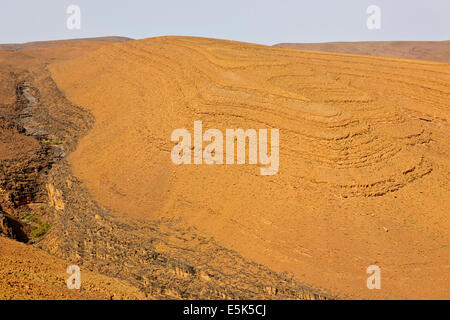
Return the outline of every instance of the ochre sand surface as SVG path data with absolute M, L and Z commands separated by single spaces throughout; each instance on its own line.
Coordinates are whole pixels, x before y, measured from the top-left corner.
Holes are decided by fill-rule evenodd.
M 339 42 L 317 43 L 284 43 L 276 44 L 275 47 L 279 47 L 295 49 L 309 50 L 364 55 L 389 57 L 409 59 L 415 59 L 432 61 L 450 63 L 450 41 L 375 41 L 371 42 Z
M 62 259 L 56 258 L 41 250 L 3 237 L 0 237 L 0 285 L 0 299 L 44 299 L 73 300 L 96 299 L 108 300 L 113 299 L 146 299 L 145 294 L 134 287 L 123 281 L 81 269 L 81 275 L 82 285 L 81 290 L 69 290 L 66 285 L 66 281 L 70 275 L 66 273 L 66 269 L 70 264 Z
M 70 100 L 93 113 L 96 124 L 70 157 L 75 174 L 82 179 L 96 200 L 116 216 L 153 220 L 161 218 L 178 219 L 245 257 L 280 272 L 292 272 L 299 281 L 313 287 L 325 288 L 328 293 L 343 298 L 450 298 L 449 210 L 450 206 L 449 168 L 450 65 L 441 63 L 292 50 L 213 39 L 181 37 L 162 37 L 110 45 L 78 59 L 51 65 L 50 70 L 58 86 Z M 255 165 L 174 165 L 170 158 L 172 130 L 185 127 L 192 132 L 194 120 L 203 120 L 203 129 L 250 128 L 278 128 L 280 132 L 280 171 L 274 176 L 261 176 Z M 377 264 L 382 269 L 382 290 L 367 290 L 366 267 Z

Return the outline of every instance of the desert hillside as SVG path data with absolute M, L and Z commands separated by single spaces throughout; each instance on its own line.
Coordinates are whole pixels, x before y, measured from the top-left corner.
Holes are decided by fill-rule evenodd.
M 374 42 L 341 42 L 319 43 L 284 43 L 276 44 L 275 47 L 319 51 L 376 56 L 392 57 L 397 58 L 426 60 L 440 62 L 450 63 L 450 41 L 378 41 Z
M 68 158 L 75 178 L 63 183 L 69 190 L 78 178 L 92 198 L 113 217 L 129 225 L 130 243 L 134 245 L 158 227 L 158 241 L 151 242 L 154 249 L 171 261 L 187 261 L 194 271 L 174 271 L 186 279 L 209 267 L 199 287 L 218 279 L 224 287 L 239 290 L 255 293 L 278 277 L 269 272 L 292 275 L 295 281 L 339 298 L 449 298 L 450 188 L 449 181 L 450 65 L 443 63 L 292 50 L 230 41 L 184 37 L 161 37 L 109 45 L 74 59 L 53 62 L 50 66 L 51 78 L 64 97 L 93 116 L 92 128 L 80 141 L 76 149 Z M 204 129 L 279 129 L 279 172 L 265 177 L 256 165 L 175 165 L 171 160 L 171 133 L 178 128 L 186 128 L 192 133 L 195 120 L 202 120 Z M 383 290 L 368 290 L 366 268 L 375 264 L 382 268 Z M 250 265 L 261 274 L 260 283 L 251 282 L 255 273 L 246 273 Z M 49 239 L 45 246 L 51 253 L 62 251 Z M 107 259 L 111 254 L 99 252 L 97 258 Z M 113 237 L 115 231 L 99 233 L 104 237 Z M 63 189 L 57 198 L 71 198 Z M 131 269 L 123 272 L 123 278 L 133 273 Z M 143 249 L 137 244 L 136 255 Z M 124 239 L 117 246 L 124 249 Z M 149 274 L 148 282 L 156 283 Z M 87 249 L 93 244 L 84 241 Z M 236 278 L 241 282 L 229 284 Z
M 222 246 L 210 235 L 202 233 L 182 220 L 162 217 L 158 219 L 141 219 L 127 215 L 124 220 L 113 210 L 104 206 L 88 192 L 83 182 L 74 174 L 68 159 L 77 146 L 81 137 L 89 132 L 96 120 L 87 109 L 68 100 L 64 92 L 58 89 L 48 69 L 49 65 L 83 56 L 100 48 L 114 45 L 113 41 L 87 41 L 77 40 L 52 42 L 50 47 L 40 47 L 41 43 L 17 50 L 0 50 L 0 191 L 0 237 L 10 238 L 25 244 L 1 240 L 0 263 L 0 287 L 6 299 L 136 298 L 179 299 L 324 299 L 332 297 L 319 287 L 313 289 L 294 279 L 292 274 L 277 272 L 242 256 L 232 249 Z M 74 264 L 82 267 L 82 294 L 65 289 L 66 267 Z M 94 275 L 95 279 L 86 283 L 85 273 Z M 40 259 L 49 259 L 50 266 Z

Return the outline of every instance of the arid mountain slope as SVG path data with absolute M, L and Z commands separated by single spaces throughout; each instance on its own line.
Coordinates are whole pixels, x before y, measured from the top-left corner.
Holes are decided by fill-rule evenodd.
M 341 42 L 319 43 L 280 43 L 273 46 L 277 47 L 306 50 L 321 51 L 339 53 L 355 54 L 375 56 L 392 57 L 396 58 L 425 60 L 432 61 L 450 63 L 450 41 L 378 41 L 376 42 Z
M 60 275 L 69 264 L 76 264 L 88 270 L 125 281 L 146 297 L 172 299 L 324 299 L 330 296 L 307 287 L 297 281 L 289 273 L 277 273 L 266 267 L 244 258 L 232 250 L 219 245 L 209 236 L 200 233 L 179 219 L 167 219 L 163 217 L 157 220 L 128 219 L 122 221 L 102 207 L 82 185 L 70 168 L 67 157 L 76 148 L 79 138 L 87 133 L 95 121 L 90 113 L 66 99 L 65 95 L 56 86 L 47 67 L 51 63 L 76 58 L 112 43 L 85 41 L 79 42 L 64 43 L 52 47 L 17 50 L 0 50 L 0 128 L 1 132 L 0 157 L 0 235 L 27 243 L 28 247 L 15 247 L 13 242 L 3 242 L 4 250 L 0 254 L 5 263 L 0 266 L 0 287 L 7 288 L 8 298 L 17 299 L 23 298 L 32 299 L 49 297 L 66 298 L 58 289 L 66 285 Z M 10 250 L 22 248 L 33 269 L 41 265 L 45 271 L 47 266 L 38 259 L 45 252 L 59 258 L 56 267 L 38 275 L 45 282 L 51 280 L 46 292 L 24 290 L 29 284 L 29 277 L 21 276 L 20 260 L 9 260 Z M 96 294 L 95 286 L 84 286 L 83 298 L 90 297 Z M 121 292 L 120 282 L 113 282 L 106 292 Z
M 164 219 L 192 227 L 206 237 L 211 237 L 222 246 L 278 272 L 290 272 L 300 282 L 342 298 L 449 298 L 449 175 L 450 65 L 440 63 L 301 51 L 210 39 L 181 37 L 160 37 L 111 45 L 80 58 L 50 65 L 52 77 L 68 99 L 92 113 L 95 118 L 93 129 L 82 140 L 70 159 L 75 175 L 81 179 L 98 202 L 115 216 L 151 222 Z M 172 130 L 185 127 L 192 132 L 194 120 L 203 120 L 203 129 L 276 128 L 280 130 L 280 171 L 274 176 L 261 176 L 256 165 L 174 165 L 169 155 L 175 143 L 170 141 Z M 366 268 L 374 263 L 382 269 L 382 290 L 368 290 Z

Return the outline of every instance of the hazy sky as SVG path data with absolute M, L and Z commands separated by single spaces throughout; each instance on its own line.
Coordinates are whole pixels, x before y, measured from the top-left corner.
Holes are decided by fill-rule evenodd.
M 13 43 L 30 41 L 114 35 L 127 36 L 137 39 L 165 35 L 182 35 L 201 36 L 244 41 L 265 44 L 273 44 L 281 42 L 367 41 L 378 40 L 450 40 L 450 0 L 220 0 L 122 0 L 0 0 L 0 43 Z M 381 10 L 381 30 L 369 30 L 366 25 L 367 16 L 366 10 L 369 5 L 378 5 Z M 65 24 L 69 16 L 66 11 L 70 4 L 78 5 L 81 10 L 81 30 L 69 30 Z

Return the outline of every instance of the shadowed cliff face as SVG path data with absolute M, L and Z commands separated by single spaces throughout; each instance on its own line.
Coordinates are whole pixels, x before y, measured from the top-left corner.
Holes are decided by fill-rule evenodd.
M 444 248 L 449 239 L 448 201 L 449 151 L 449 64 L 290 50 L 212 39 L 173 37 L 163 37 L 111 45 L 83 57 L 50 65 L 52 78 L 70 101 L 91 112 L 96 121 L 70 158 L 73 171 L 100 206 L 125 224 L 138 220 L 147 225 L 162 221 L 169 230 L 165 243 L 179 239 L 172 233 L 176 228 L 194 230 L 199 237 L 210 238 L 222 248 L 231 249 L 246 261 L 252 261 L 277 272 L 290 272 L 297 281 L 341 297 L 376 298 L 448 298 L 448 253 Z M 174 144 L 170 139 L 172 131 L 179 128 L 191 129 L 195 120 L 202 120 L 204 128 L 227 129 L 254 129 L 277 128 L 280 132 L 280 170 L 275 176 L 259 176 L 259 167 L 252 165 L 174 165 L 169 157 Z M 366 286 L 366 268 L 375 263 L 383 272 L 383 290 L 368 290 Z M 174 251 L 167 245 L 154 248 L 170 256 Z M 213 264 L 218 272 L 232 266 L 224 263 Z M 195 242 L 181 242 L 190 248 Z

